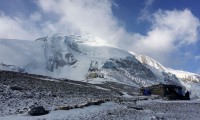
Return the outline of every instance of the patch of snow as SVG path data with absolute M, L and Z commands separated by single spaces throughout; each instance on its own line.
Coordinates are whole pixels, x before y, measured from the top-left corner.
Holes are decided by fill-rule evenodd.
M 67 111 L 63 110 L 51 111 L 49 114 L 41 116 L 33 116 L 23 115 L 9 116 L 1 117 L 0 120 L 47 120 L 45 119 L 50 120 L 71 120 L 88 119 L 92 119 L 92 116 L 98 116 L 99 113 L 104 114 L 106 114 L 108 110 L 112 109 L 116 109 L 120 107 L 122 107 L 113 102 L 110 102 L 106 103 L 101 104 L 103 105 L 97 106 L 92 106 L 83 108 L 68 110 Z
M 126 92 L 121 92 L 123 93 L 123 97 L 130 98 L 134 97 L 130 95 Z
M 110 90 L 102 87 L 96 86 L 94 87 L 98 89 L 105 90 L 110 91 Z

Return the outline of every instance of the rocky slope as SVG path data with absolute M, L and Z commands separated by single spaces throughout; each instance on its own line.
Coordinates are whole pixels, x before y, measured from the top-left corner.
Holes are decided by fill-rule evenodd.
M 60 109 L 65 109 L 69 108 L 69 109 L 85 107 L 95 104 L 97 105 L 106 102 L 111 101 L 115 101 L 127 96 L 133 96 L 138 95 L 138 88 L 128 85 L 110 82 L 107 82 L 103 84 L 91 84 L 83 82 L 69 80 L 67 79 L 58 79 L 52 78 L 45 76 L 24 73 L 5 71 L 0 71 L 0 102 L 1 100 L 0 107 L 0 117 L 5 116 L 19 114 L 27 114 L 28 109 L 33 106 L 44 106 L 46 110 L 52 111 Z
M 147 97 L 138 95 L 138 88 L 128 85 L 113 82 L 109 82 L 101 84 L 93 84 L 65 79 L 59 79 L 51 78 L 46 76 L 36 75 L 25 73 L 14 72 L 6 71 L 0 71 L 0 120 L 58 120 L 72 120 L 76 119 L 87 120 L 100 120 L 104 119 L 115 120 L 133 120 L 131 119 L 139 120 L 143 119 L 152 120 L 164 119 L 168 120 L 175 119 L 187 119 L 198 120 L 200 116 L 199 112 L 200 102 L 199 100 L 193 101 L 164 101 L 159 99 L 155 96 Z M 48 112 L 49 110 L 48 114 L 39 116 L 32 116 L 28 115 L 28 109 L 37 106 L 43 106 Z

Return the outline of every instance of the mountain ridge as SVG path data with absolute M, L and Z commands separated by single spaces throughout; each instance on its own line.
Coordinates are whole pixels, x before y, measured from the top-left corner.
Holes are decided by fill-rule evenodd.
M 197 87 L 193 88 L 190 86 L 198 86 L 200 77 L 196 74 L 184 72 L 177 71 L 163 66 L 163 65 L 149 57 L 129 52 L 112 46 L 107 44 L 106 42 L 102 42 L 100 38 L 91 36 L 87 37 L 77 36 L 65 36 L 60 34 L 56 34 L 49 37 L 48 36 L 39 38 L 34 41 L 7 40 L 3 39 L 0 40 L 0 47 L 1 49 L 0 54 L 2 63 L 6 65 L 11 65 L 22 68 L 29 73 L 36 74 L 45 75 L 57 78 L 65 78 L 79 81 L 83 81 L 93 83 L 99 83 L 108 81 L 124 83 L 125 84 L 130 84 L 136 87 L 148 86 L 150 85 L 162 83 L 169 84 L 175 84 L 183 86 L 185 90 L 194 91 L 192 95 L 196 97 L 200 96 L 197 92 Z M 186 80 L 180 76 L 184 74 L 189 75 Z M 5 70 L 4 69 L 0 67 L 1 70 Z

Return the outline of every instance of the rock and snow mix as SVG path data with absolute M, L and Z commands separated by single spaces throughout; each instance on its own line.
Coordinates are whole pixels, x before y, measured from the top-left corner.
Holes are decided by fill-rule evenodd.
M 191 92 L 191 97 L 194 98 L 200 98 L 200 94 L 199 90 L 200 82 L 199 84 L 200 79 L 200 75 L 193 73 L 188 72 L 179 70 L 174 70 L 170 68 L 168 68 L 164 66 L 155 60 L 147 56 L 135 54 L 136 53 L 130 52 L 137 57 L 135 58 L 140 61 L 143 65 L 147 66 L 154 74 L 158 79 L 164 83 L 168 83 L 168 82 L 181 86 L 183 86 L 184 89 Z
M 64 78 L 81 81 L 87 79 L 90 74 L 91 64 L 95 63 L 94 67 L 96 71 L 93 75 L 98 76 L 99 74 L 105 78 L 110 78 L 106 80 L 123 82 L 129 84 L 136 84 L 139 86 L 146 86 L 154 84 L 161 82 L 166 83 L 180 84 L 184 86 L 184 84 L 179 83 L 183 81 L 199 82 L 200 76 L 196 74 L 191 73 L 182 71 L 173 70 L 164 66 L 158 62 L 146 56 L 140 55 L 123 50 L 109 45 L 98 37 L 91 36 L 76 36 L 74 35 L 66 36 L 59 34 L 54 35 L 40 38 L 34 41 L 14 40 L 0 39 L 0 63 L 1 61 L 0 70 L 20 71 L 24 70 L 26 72 L 34 74 L 38 74 L 50 76 L 60 78 Z M 186 89 L 190 89 L 187 86 Z
M 116 119 L 189 119 L 194 119 L 198 118 L 198 110 L 194 110 L 191 108 L 197 108 L 199 101 L 184 102 L 173 102 L 151 101 L 141 103 L 136 101 L 143 99 L 147 99 L 149 97 L 139 96 L 139 87 L 147 86 L 160 83 L 181 85 L 186 90 L 191 91 L 191 98 L 200 98 L 200 82 L 199 84 L 200 76 L 196 74 L 183 71 L 174 70 L 166 67 L 151 58 L 122 50 L 107 44 L 98 38 L 91 36 L 65 36 L 58 34 L 52 36 L 40 38 L 34 41 L 0 39 L 0 70 L 7 70 L 5 71 L 0 71 L 0 119 L 37 119 L 52 119 L 50 120 L 59 119 Z M 40 110 L 44 112 L 46 110 L 50 111 L 50 114 L 38 117 L 32 117 L 27 115 L 28 109 L 40 106 Z M 69 111 L 62 111 L 61 109 L 66 109 Z M 188 111 L 193 111 L 190 115 Z M 21 114 L 18 116 L 15 114 Z
M 92 119 L 100 120 L 104 119 L 119 120 L 125 119 L 130 120 L 134 119 L 139 120 L 143 119 L 148 120 L 167 119 L 165 120 L 178 119 L 190 119 L 197 120 L 200 116 L 199 112 L 200 102 L 199 100 L 185 101 L 164 101 L 160 99 L 156 96 L 140 96 L 138 93 L 138 88 L 129 85 L 112 82 L 107 82 L 99 84 L 91 84 L 83 82 L 74 81 L 70 80 L 63 80 L 51 78 L 44 76 L 22 73 L 2 71 L 0 73 L 0 120 L 41 120 L 45 119 L 50 120 L 80 120 L 78 119 L 87 120 L 94 120 Z M 42 116 L 33 116 L 28 115 L 28 110 L 32 108 L 36 109 L 38 107 L 40 108 L 37 114 L 38 114 L 42 114 Z M 33 115 L 35 114 L 32 110 Z
M 69 36 L 65 36 L 58 34 L 52 35 L 54 36 L 40 38 L 35 41 L 11 40 L 0 39 L 0 60 L 3 64 L 8 65 L 18 66 L 25 69 L 24 70 L 29 73 L 44 75 L 60 78 L 64 78 L 81 81 L 86 79 L 91 71 L 91 67 L 96 67 L 95 69 L 98 73 L 102 74 L 103 72 L 105 78 L 112 78 L 116 80 L 120 80 L 111 75 L 113 71 L 121 71 L 116 74 L 127 74 L 126 77 L 127 77 L 124 81 L 132 82 L 132 80 L 130 81 L 130 77 L 136 77 L 142 79 L 143 82 L 148 81 L 154 80 L 155 78 L 152 72 L 147 68 L 140 63 L 133 55 L 126 51 L 108 45 L 104 43 L 100 43 L 98 38 L 93 37 Z M 94 64 L 92 63 L 95 63 L 95 66 L 90 66 Z M 98 46 L 93 44 L 98 43 Z
M 122 84 L 118 84 L 110 82 L 98 85 L 75 81 L 65 79 L 65 80 L 56 79 L 50 78 L 46 76 L 35 75 L 31 74 L 14 72 L 4 71 L 0 71 L 0 116 L 3 116 L 27 113 L 28 109 L 34 107 L 43 106 L 46 110 L 52 111 L 61 109 L 65 109 L 82 108 L 93 105 L 97 105 L 113 100 L 118 99 L 116 98 L 123 95 L 122 91 L 129 91 L 129 95 L 130 94 L 134 95 L 137 90 L 132 86 Z

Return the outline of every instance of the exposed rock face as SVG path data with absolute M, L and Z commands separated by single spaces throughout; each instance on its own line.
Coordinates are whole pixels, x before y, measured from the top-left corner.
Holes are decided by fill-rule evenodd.
M 108 61 L 105 63 L 104 64 L 102 68 L 108 69 L 112 69 L 124 71 L 128 72 L 129 74 L 133 76 L 142 77 L 142 78 L 145 77 L 151 79 L 156 79 L 156 78 L 152 72 L 146 67 L 141 64 L 140 62 L 136 61 L 134 60 L 136 59 L 129 57 L 124 58 L 126 59 L 116 59 L 112 58 Z
M 48 61 L 47 59 L 47 64 L 46 68 L 51 71 L 53 72 L 55 68 L 56 69 L 59 67 L 64 67 L 66 65 L 72 65 L 76 63 L 77 61 L 77 59 L 73 56 L 74 55 L 70 53 L 66 53 L 60 54 L 62 53 L 56 53 L 54 57 L 49 57 Z
M 64 42 L 70 49 L 79 53 L 82 53 L 80 49 L 78 48 L 80 47 L 78 43 L 76 41 L 75 43 L 75 38 L 67 36 L 65 36 L 64 39 L 65 39 Z
M 76 63 L 77 61 L 77 60 L 72 53 L 65 53 L 64 55 L 64 59 L 67 65 L 72 65 Z
M 49 113 L 49 111 L 46 111 L 43 106 L 38 106 L 40 107 L 35 107 L 31 108 L 28 112 L 29 115 L 34 116 L 44 115 Z
M 46 61 L 46 69 L 52 72 L 56 69 L 60 67 L 64 67 L 66 65 L 72 65 L 76 63 L 77 61 L 76 57 L 71 53 L 74 51 L 81 53 L 78 47 L 78 44 L 67 37 L 59 36 L 60 35 L 56 35 L 51 38 L 46 38 L 46 40 L 44 42 L 44 50 Z

